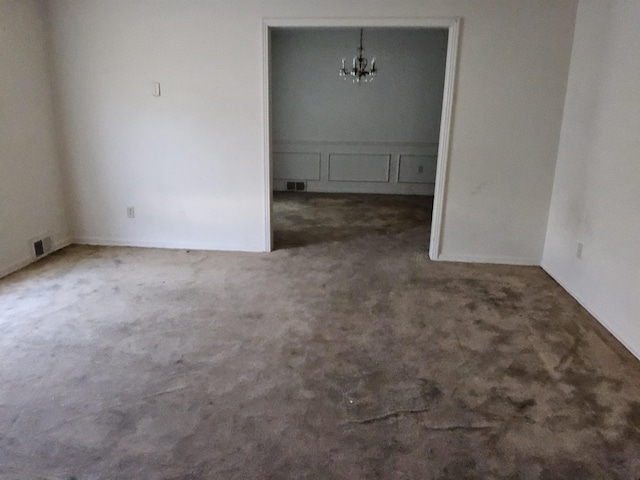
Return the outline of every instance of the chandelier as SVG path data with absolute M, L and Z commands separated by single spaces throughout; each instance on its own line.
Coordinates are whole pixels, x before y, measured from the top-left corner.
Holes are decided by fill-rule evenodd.
M 372 59 L 370 68 L 368 70 L 368 60 L 363 57 L 363 30 L 361 27 L 360 32 L 360 44 L 357 50 L 357 55 L 353 57 L 352 68 L 348 70 L 345 67 L 345 58 L 342 59 L 342 68 L 340 69 L 339 74 L 345 80 L 349 77 L 353 77 L 352 81 L 359 84 L 362 80 L 366 83 L 372 81 L 374 76 L 376 76 L 377 72 L 375 64 L 376 60 L 375 57 Z

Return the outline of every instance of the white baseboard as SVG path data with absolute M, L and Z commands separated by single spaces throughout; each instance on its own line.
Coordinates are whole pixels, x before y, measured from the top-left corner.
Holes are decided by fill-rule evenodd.
M 440 254 L 436 260 L 437 261 L 459 262 L 468 263 L 500 264 L 507 265 L 538 266 L 540 266 L 540 260 L 537 258 L 511 257 L 489 256 L 463 255 Z
M 183 250 L 223 251 L 238 252 L 265 252 L 264 247 L 261 247 L 249 250 L 239 250 L 237 246 L 224 245 L 220 244 L 197 243 L 183 242 L 169 242 L 150 240 L 120 239 L 116 238 L 92 237 L 75 237 L 72 240 L 72 244 L 100 246 L 128 247 L 153 248 Z
M 316 193 L 348 193 L 365 194 L 388 195 L 409 195 L 430 196 L 434 196 L 434 184 L 412 184 L 408 183 L 402 184 L 354 182 L 324 182 L 306 181 L 306 188 L 305 192 Z M 292 192 L 286 189 L 286 180 L 273 180 L 273 190 L 279 192 Z
M 37 258 L 31 256 L 25 257 L 9 265 L 0 268 L 0 278 L 4 277 L 29 265 L 44 258 L 54 252 L 68 246 L 72 243 L 70 238 L 66 238 L 53 243 L 51 252 Z
M 568 293 L 590 314 L 633 355 L 640 360 L 640 351 L 628 343 L 605 319 L 605 315 L 592 306 L 577 294 L 549 270 L 543 263 L 541 266 L 546 273 L 552 278 Z

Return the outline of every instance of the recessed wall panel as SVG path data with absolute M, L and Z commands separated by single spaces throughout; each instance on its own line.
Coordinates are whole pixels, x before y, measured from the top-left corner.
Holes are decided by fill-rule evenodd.
M 274 152 L 273 157 L 273 179 L 302 180 L 320 180 L 320 153 L 296 153 Z
M 400 155 L 398 179 L 398 183 L 435 183 L 437 160 L 437 156 L 417 155 Z
M 336 181 L 375 182 L 389 182 L 390 155 L 376 154 L 329 154 L 329 181 Z

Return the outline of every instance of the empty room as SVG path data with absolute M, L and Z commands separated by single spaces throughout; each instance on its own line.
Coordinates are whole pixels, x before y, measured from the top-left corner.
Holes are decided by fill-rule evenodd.
M 630 0 L 464 0 L 313 2 L 305 0 L 0 0 L 0 480 L 177 479 L 640 479 L 640 255 L 640 164 L 638 160 L 640 4 Z

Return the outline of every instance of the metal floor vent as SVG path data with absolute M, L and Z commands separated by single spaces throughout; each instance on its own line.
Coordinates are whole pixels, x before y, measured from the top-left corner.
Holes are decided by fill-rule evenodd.
M 47 254 L 51 252 L 52 246 L 51 237 L 47 236 L 42 238 L 34 240 L 32 244 L 33 246 L 33 253 L 36 259 L 37 258 Z
M 289 191 L 305 191 L 306 189 L 306 182 L 302 181 L 287 181 L 286 184 L 286 190 Z

